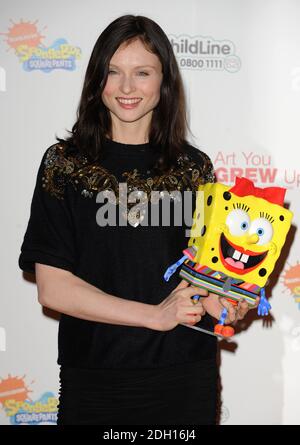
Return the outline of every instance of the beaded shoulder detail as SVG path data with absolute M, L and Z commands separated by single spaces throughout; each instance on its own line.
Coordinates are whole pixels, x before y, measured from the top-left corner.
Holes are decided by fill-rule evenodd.
M 56 143 L 47 150 L 44 160 L 44 166 L 42 178 L 42 187 L 50 194 L 60 199 L 64 199 L 64 193 L 67 183 L 71 184 L 75 190 L 80 192 L 82 196 L 91 198 L 101 191 L 108 190 L 113 191 L 118 199 L 119 183 L 116 177 L 110 172 L 98 163 L 90 163 L 87 158 L 77 152 L 75 155 L 66 154 L 66 147 L 60 143 Z M 178 157 L 176 165 L 169 169 L 166 173 L 159 175 L 147 175 L 143 174 L 136 169 L 124 172 L 122 176 L 127 184 L 128 194 L 134 190 L 146 192 L 147 196 L 153 191 L 182 191 L 186 190 L 195 192 L 201 184 L 208 182 L 214 182 L 214 173 L 212 164 L 208 156 L 198 149 L 194 149 L 196 153 L 193 155 L 187 153 Z

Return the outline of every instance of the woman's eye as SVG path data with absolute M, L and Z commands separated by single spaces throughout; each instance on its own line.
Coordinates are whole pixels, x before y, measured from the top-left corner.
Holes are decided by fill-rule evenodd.
M 109 70 L 108 73 L 108 74 L 112 74 L 117 72 L 113 70 Z
M 270 242 L 273 236 L 273 228 L 271 222 L 264 218 L 257 218 L 252 222 L 249 230 L 249 234 L 257 234 L 259 238 L 258 245 L 262 245 L 267 243 Z
M 250 219 L 247 213 L 247 212 L 244 211 L 240 209 L 235 209 L 237 210 L 233 210 L 227 215 L 226 222 L 227 225 L 231 234 L 235 236 L 239 236 L 246 235 L 244 234 L 248 231 L 250 224 Z
M 142 76 L 148 76 L 149 74 L 149 73 L 141 71 L 138 73 L 138 74 Z

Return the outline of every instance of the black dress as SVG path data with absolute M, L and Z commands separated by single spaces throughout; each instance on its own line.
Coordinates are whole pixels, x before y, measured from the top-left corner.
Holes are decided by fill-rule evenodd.
M 39 169 L 31 207 L 31 213 L 21 250 L 19 265 L 24 271 L 34 272 L 36 262 L 68 270 L 87 282 L 112 295 L 149 304 L 159 304 L 181 282 L 177 272 L 167 283 L 162 279 L 166 269 L 182 256 L 182 251 L 187 245 L 195 203 L 195 193 L 200 182 L 213 181 L 213 170 L 209 158 L 198 149 L 187 144 L 184 156 L 179 157 L 175 166 L 163 175 L 158 175 L 154 165 L 160 152 L 148 143 L 137 145 L 123 144 L 106 139 L 101 162 L 91 163 L 74 148 L 68 149 L 60 142 L 46 149 Z M 62 314 L 59 325 L 58 352 L 58 363 L 61 367 L 60 380 L 61 385 L 58 424 L 209 424 L 215 422 L 216 378 L 216 339 L 180 325 L 169 331 L 164 332 L 143 328 L 92 322 Z M 198 325 L 213 330 L 212 318 L 206 314 Z M 170 219 L 164 220 L 163 204 L 167 198 L 170 208 Z M 133 196 L 133 203 L 126 205 L 126 198 L 132 190 L 139 194 Z M 184 203 L 191 199 L 187 219 Z M 167 193 L 175 190 L 182 193 L 171 196 Z M 140 202 L 139 209 L 132 207 Z

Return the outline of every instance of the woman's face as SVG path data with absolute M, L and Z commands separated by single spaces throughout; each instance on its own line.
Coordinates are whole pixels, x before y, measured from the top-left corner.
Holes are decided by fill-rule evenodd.
M 114 124 L 123 123 L 129 123 L 139 121 L 144 121 L 147 126 L 150 123 L 153 110 L 159 102 L 160 96 L 160 88 L 162 80 L 162 66 L 158 57 L 147 50 L 141 41 L 138 39 L 128 44 L 122 44 L 114 54 L 110 60 L 108 77 L 102 96 L 102 101 L 109 110 Z

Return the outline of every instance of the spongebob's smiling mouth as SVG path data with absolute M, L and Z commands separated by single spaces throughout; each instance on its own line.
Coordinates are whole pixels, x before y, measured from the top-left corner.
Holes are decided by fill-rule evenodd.
M 229 270 L 238 274 L 243 274 L 251 272 L 254 269 L 264 260 L 268 253 L 268 251 L 263 252 L 259 253 L 244 249 L 243 247 L 234 244 L 228 240 L 222 232 L 220 240 L 220 254 L 221 260 L 225 268 Z

